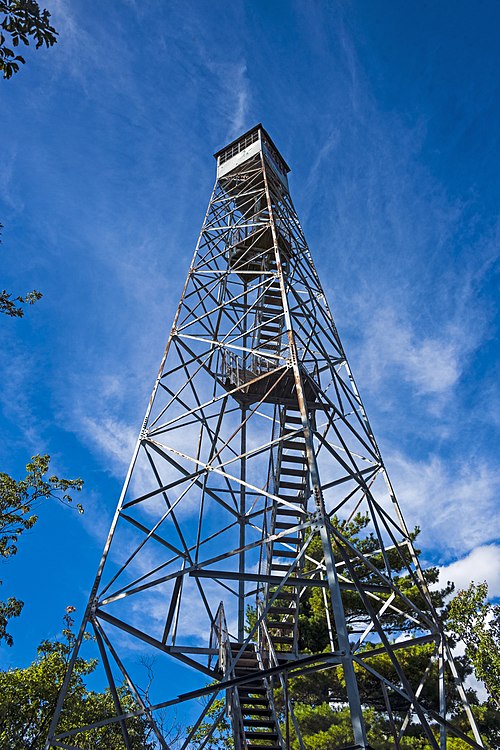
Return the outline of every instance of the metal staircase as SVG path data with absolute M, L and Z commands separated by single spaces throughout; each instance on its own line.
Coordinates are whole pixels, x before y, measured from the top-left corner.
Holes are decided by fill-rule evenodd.
M 308 491 L 308 471 L 306 448 L 299 408 L 287 408 L 283 410 L 281 426 L 281 443 L 276 474 L 276 495 L 284 500 L 287 504 L 275 503 L 272 511 L 270 535 L 286 533 L 279 540 L 270 543 L 268 553 L 268 576 L 285 576 L 296 559 L 303 541 L 303 533 L 291 530 L 306 519 Z M 284 658 L 297 652 L 298 639 L 299 588 L 292 580 L 300 575 L 301 566 L 299 562 L 274 600 L 276 586 L 267 586 L 267 603 L 271 600 L 266 620 L 266 626 L 272 646 L 278 658 Z M 290 535 L 286 534 L 290 529 Z
M 256 352 L 255 357 L 256 370 L 271 369 L 277 366 L 277 358 L 281 353 L 281 340 L 283 325 L 283 307 L 281 289 L 277 284 L 269 287 L 264 293 L 261 306 L 257 314 L 257 325 L 254 337 L 253 348 Z
M 233 722 L 239 725 L 235 734 L 241 740 L 241 750 L 282 750 L 283 746 L 269 686 L 266 679 L 261 675 L 262 669 L 262 664 L 258 653 L 255 644 L 247 644 L 234 667 L 233 674 L 236 678 L 246 676 L 254 678 L 238 686 L 233 692 Z M 241 643 L 230 643 L 232 659 L 236 658 L 242 647 Z

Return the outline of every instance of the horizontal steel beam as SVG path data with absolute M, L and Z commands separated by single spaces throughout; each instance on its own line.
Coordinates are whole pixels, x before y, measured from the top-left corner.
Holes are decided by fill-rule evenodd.
M 236 571 L 211 570 L 203 569 L 194 569 L 189 571 L 189 576 L 200 578 L 231 580 L 266 583 L 277 586 L 283 583 L 283 577 L 254 573 L 240 573 Z M 295 586 L 328 588 L 329 583 L 325 580 L 300 577 L 289 577 L 285 584 L 287 586 Z M 369 584 L 363 584 L 363 590 L 378 593 L 390 593 L 391 589 L 387 586 L 380 586 Z M 344 582 L 339 582 L 340 590 L 357 591 L 357 588 L 354 583 Z

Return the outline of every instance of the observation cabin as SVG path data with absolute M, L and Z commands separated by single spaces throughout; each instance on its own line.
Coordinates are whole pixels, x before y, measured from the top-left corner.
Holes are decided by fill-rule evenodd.
M 260 123 L 214 154 L 217 161 L 217 178 L 219 179 L 238 169 L 242 164 L 256 155 L 262 153 L 266 161 L 288 192 L 288 175 L 290 169 L 267 132 Z

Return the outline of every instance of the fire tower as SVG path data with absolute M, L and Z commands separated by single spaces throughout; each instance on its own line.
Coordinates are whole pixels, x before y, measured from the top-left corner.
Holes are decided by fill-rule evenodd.
M 174 750 L 160 717 L 162 711 L 192 703 L 190 718 L 175 749 L 216 747 L 225 725 L 237 750 L 284 750 L 292 746 L 306 750 L 288 688 L 292 680 L 318 671 L 336 678 L 331 704 L 349 711 L 351 728 L 337 747 L 368 749 L 372 699 L 385 714 L 396 750 L 409 730 L 417 725 L 430 748 L 445 750 L 447 732 L 477 749 L 483 746 L 417 557 L 343 349 L 289 193 L 288 166 L 262 125 L 258 125 L 217 153 L 216 182 L 160 367 L 53 719 L 46 748 L 87 748 L 93 733 L 114 732 L 124 750 L 134 749 L 133 723 L 140 714 L 148 721 L 159 748 Z M 110 716 L 68 728 L 65 711 L 78 656 L 93 645 L 110 694 Z M 313 600 L 323 611 L 327 642 L 315 653 L 301 629 L 301 611 Z M 467 734 L 447 721 L 446 669 L 454 681 L 470 725 Z M 143 689 L 134 671 L 141 648 L 156 654 L 156 697 Z M 429 664 L 420 675 L 405 673 L 406 656 L 422 644 L 429 644 Z M 349 534 L 349 524 L 361 515 L 365 520 L 364 539 Z M 438 698 L 436 707 L 423 697 L 433 679 Z M 360 689 L 369 676 L 371 693 Z M 95 636 L 92 645 L 85 641 L 85 631 Z

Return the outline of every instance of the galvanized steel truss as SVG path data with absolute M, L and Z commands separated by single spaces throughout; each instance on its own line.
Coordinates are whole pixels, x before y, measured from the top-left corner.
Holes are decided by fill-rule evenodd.
M 341 670 L 346 688 L 342 700 L 349 704 L 353 735 L 344 744 L 368 749 L 365 712 L 369 705 L 359 697 L 358 674 L 364 669 L 379 686 L 396 749 L 414 721 L 420 725 L 430 747 L 444 749 L 448 731 L 477 749 L 483 746 L 402 515 L 361 400 L 288 191 L 285 165 L 260 125 L 219 157 L 220 170 L 140 434 L 136 445 L 50 731 L 47 747 L 74 748 L 86 733 L 114 723 L 120 726 L 124 748 L 131 748 L 128 724 L 141 711 L 150 723 L 161 748 L 170 746 L 154 715 L 161 709 L 205 696 L 206 703 L 179 746 L 188 749 L 203 722 L 208 744 L 225 715 L 230 716 L 235 748 L 287 748 L 292 727 L 304 747 L 287 689 L 290 678 L 322 670 Z M 114 703 L 115 715 L 82 728 L 61 731 L 58 727 L 84 632 L 91 626 Z M 199 687 L 182 695 L 165 685 L 161 701 L 151 704 L 140 691 L 119 651 L 123 636 L 155 649 L 160 655 L 199 673 Z M 331 650 L 315 655 L 301 651 L 299 616 L 301 602 L 312 592 L 322 592 Z M 443 670 L 451 669 L 470 723 L 472 738 L 448 723 Z M 434 643 L 431 661 L 416 683 L 404 673 L 404 656 L 413 646 Z M 345 533 L 345 524 L 361 512 L 369 518 L 368 532 L 376 543 L 368 554 Z M 439 663 L 439 712 L 419 700 L 427 681 L 433 677 Z M 125 682 L 139 709 L 124 714 L 116 681 Z M 277 715 L 273 697 L 278 687 L 284 692 L 284 715 Z M 376 669 L 378 655 L 386 654 L 392 666 L 389 675 Z M 256 606 L 252 627 L 245 623 L 247 605 Z M 215 700 L 226 692 L 226 707 L 214 713 Z

